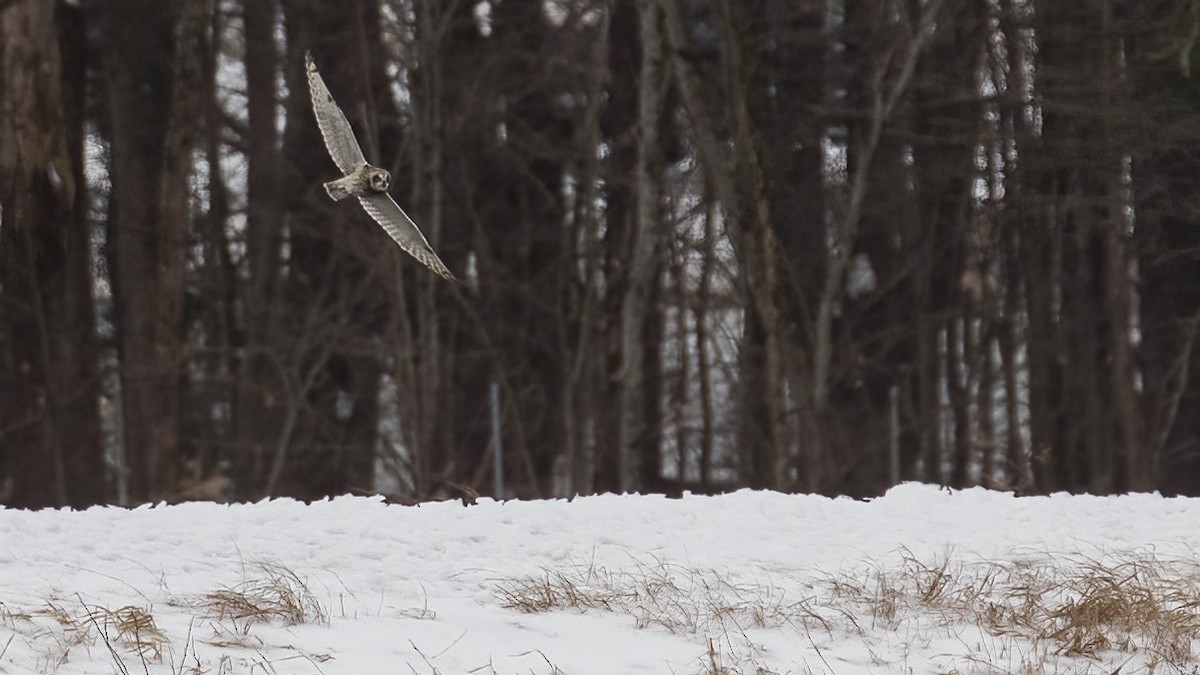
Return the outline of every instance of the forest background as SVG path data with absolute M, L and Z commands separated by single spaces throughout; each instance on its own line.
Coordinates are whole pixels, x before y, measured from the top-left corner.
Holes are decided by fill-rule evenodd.
M 0 0 L 0 503 L 23 507 L 384 492 L 401 501 L 481 494 L 533 498 L 609 491 L 718 492 L 743 486 L 868 497 L 904 480 L 1032 491 L 1200 493 L 1200 87 L 1194 76 L 1200 0 L 190 0 Z M 320 185 L 338 176 L 316 129 L 304 78 L 304 53 L 311 52 L 374 163 L 391 171 L 396 197 L 465 285 L 447 284 L 402 254 L 359 209 L 329 201 Z

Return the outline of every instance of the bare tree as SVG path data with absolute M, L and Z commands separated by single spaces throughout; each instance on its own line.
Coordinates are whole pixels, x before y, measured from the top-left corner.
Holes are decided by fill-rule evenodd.
M 306 498 L 383 489 L 404 500 L 484 494 L 499 449 L 503 498 L 601 491 L 709 491 L 741 486 L 871 496 L 902 479 L 1044 491 L 1200 490 L 1200 378 L 1197 204 L 1190 181 L 1200 133 L 1194 1 L 1065 3 L 1046 0 L 612 0 L 453 2 L 430 0 L 221 0 L 0 3 L 0 498 L 26 506 L 200 497 L 287 495 Z M 335 174 L 314 121 L 301 63 L 311 51 L 372 161 L 392 172 L 395 195 L 465 283 L 454 288 L 411 264 L 361 212 L 329 201 L 319 186 Z M 105 219 L 104 249 L 93 253 L 89 226 Z M 104 450 L 122 470 L 104 482 Z
M 245 328 L 237 370 L 240 379 L 235 410 L 235 448 L 232 459 L 240 497 L 254 497 L 262 486 L 263 458 L 281 429 L 280 411 L 285 398 L 272 352 L 280 342 L 284 303 L 280 297 L 283 230 L 281 195 L 283 163 L 280 155 L 276 111 L 279 100 L 276 83 L 279 77 L 279 48 L 276 41 L 278 3 L 273 0 L 243 3 L 242 15 L 247 104 L 247 168 L 245 253 L 248 278 L 241 295 Z

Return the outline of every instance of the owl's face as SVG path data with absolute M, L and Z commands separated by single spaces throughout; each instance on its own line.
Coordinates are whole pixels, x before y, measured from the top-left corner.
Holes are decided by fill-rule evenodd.
M 390 186 L 390 174 L 385 170 L 381 169 L 377 169 L 370 174 L 369 183 L 371 189 L 376 192 L 386 192 Z

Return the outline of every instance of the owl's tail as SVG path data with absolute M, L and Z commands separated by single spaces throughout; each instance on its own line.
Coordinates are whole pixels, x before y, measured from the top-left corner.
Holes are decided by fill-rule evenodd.
M 329 195 L 334 201 L 338 201 L 352 195 L 345 187 L 345 178 L 340 179 L 324 183 L 324 187 Z

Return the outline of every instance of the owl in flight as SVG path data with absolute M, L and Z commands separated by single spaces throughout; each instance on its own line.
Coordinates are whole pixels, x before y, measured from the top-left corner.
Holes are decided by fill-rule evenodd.
M 347 118 L 332 98 L 310 55 L 306 53 L 306 69 L 314 113 L 328 152 L 345 177 L 323 184 L 329 195 L 335 201 L 351 196 L 355 196 L 366 211 L 399 245 L 402 249 L 439 275 L 451 281 L 458 280 L 444 265 L 416 225 L 388 194 L 391 178 L 389 172 L 367 163 Z

